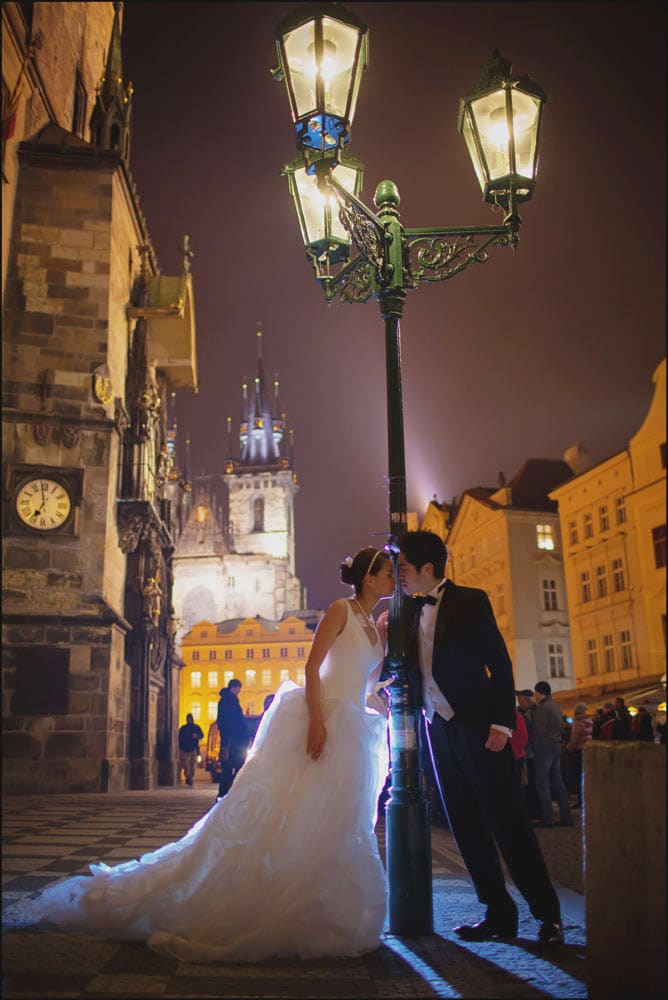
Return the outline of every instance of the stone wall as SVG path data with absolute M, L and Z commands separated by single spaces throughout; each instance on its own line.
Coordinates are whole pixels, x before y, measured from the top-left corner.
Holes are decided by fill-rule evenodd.
M 585 846 L 585 897 L 586 903 L 588 996 L 594 1000 L 635 997 L 651 1000 L 666 996 L 666 745 L 626 741 L 608 742 L 593 741 L 584 750 Z
M 127 746 L 130 711 L 130 679 L 124 653 L 125 622 L 123 616 L 126 559 L 119 546 L 116 518 L 120 440 L 113 399 L 102 404 L 93 393 L 93 371 L 106 364 L 112 376 L 113 395 L 123 400 L 128 336 L 125 312 L 134 276 L 128 272 L 128 260 L 141 240 L 117 175 L 121 170 L 118 160 L 57 155 L 42 149 L 22 154 L 5 300 L 3 459 L 7 470 L 21 466 L 75 470 L 81 481 L 81 496 L 72 531 L 42 536 L 10 531 L 3 536 L 4 604 L 3 708 L 5 789 L 12 792 L 117 790 L 128 786 Z M 42 715 L 21 714 L 15 710 L 16 669 L 25 649 L 35 645 L 69 653 L 69 698 L 66 712 Z

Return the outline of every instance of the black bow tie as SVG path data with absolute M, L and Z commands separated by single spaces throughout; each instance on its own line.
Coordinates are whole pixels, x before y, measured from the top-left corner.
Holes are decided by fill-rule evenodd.
M 437 597 L 430 595 L 418 595 L 413 598 L 416 607 L 420 612 L 425 604 L 432 605 L 436 605 L 438 601 Z M 445 587 L 445 582 L 443 582 L 438 586 L 437 595 L 441 594 Z

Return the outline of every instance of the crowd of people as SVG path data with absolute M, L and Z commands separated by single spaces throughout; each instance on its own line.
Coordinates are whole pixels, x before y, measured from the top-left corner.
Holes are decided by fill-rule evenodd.
M 572 811 L 582 808 L 583 751 L 589 740 L 633 740 L 665 743 L 665 722 L 653 722 L 652 716 L 645 706 L 640 706 L 633 716 L 621 696 L 590 713 L 585 702 L 574 705 L 572 722 L 564 715 L 558 702 L 553 698 L 550 683 L 540 680 L 532 689 L 517 690 L 517 724 L 511 741 L 515 762 L 516 779 L 522 786 L 528 811 L 536 827 L 572 826 Z M 558 820 L 554 815 L 554 802 L 558 808 Z

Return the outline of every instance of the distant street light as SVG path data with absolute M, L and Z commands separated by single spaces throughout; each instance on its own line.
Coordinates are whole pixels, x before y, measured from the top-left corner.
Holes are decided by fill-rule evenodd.
M 406 291 L 417 287 L 420 281 L 443 281 L 460 273 L 471 263 L 485 263 L 491 246 L 517 246 L 521 221 L 517 206 L 531 197 L 536 179 L 538 138 L 546 93 L 528 77 L 513 77 L 511 64 L 495 51 L 479 84 L 460 102 L 459 129 L 466 142 L 485 201 L 505 211 L 502 226 L 405 229 L 400 222 L 398 189 L 390 179 L 380 182 L 373 197 L 378 215 L 360 201 L 363 165 L 346 149 L 367 51 L 367 27 L 340 3 L 303 3 L 279 24 L 275 33 L 279 64 L 272 74 L 286 83 L 300 156 L 284 167 L 309 260 L 328 300 L 361 303 L 377 297 L 385 327 L 390 522 L 387 548 L 397 564 L 398 538 L 407 529 L 407 510 L 401 376 L 400 323 Z M 398 585 L 391 605 L 386 666 L 396 678 L 392 685 L 390 730 L 392 782 L 385 815 L 391 934 L 413 936 L 433 932 L 432 882 L 429 819 L 420 759 L 419 707 L 409 681 L 407 603 Z

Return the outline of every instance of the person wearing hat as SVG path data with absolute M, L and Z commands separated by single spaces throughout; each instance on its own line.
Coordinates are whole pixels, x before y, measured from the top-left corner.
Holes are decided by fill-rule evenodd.
M 573 826 L 568 792 L 564 782 L 561 763 L 563 742 L 563 718 L 560 706 L 551 696 L 551 687 L 548 681 L 538 681 L 534 688 L 534 694 L 537 705 L 533 715 L 533 747 L 535 758 L 536 786 L 541 808 L 541 819 L 535 824 L 540 827 Z M 554 818 L 552 792 L 555 796 L 559 808 L 560 818 L 556 825 Z

